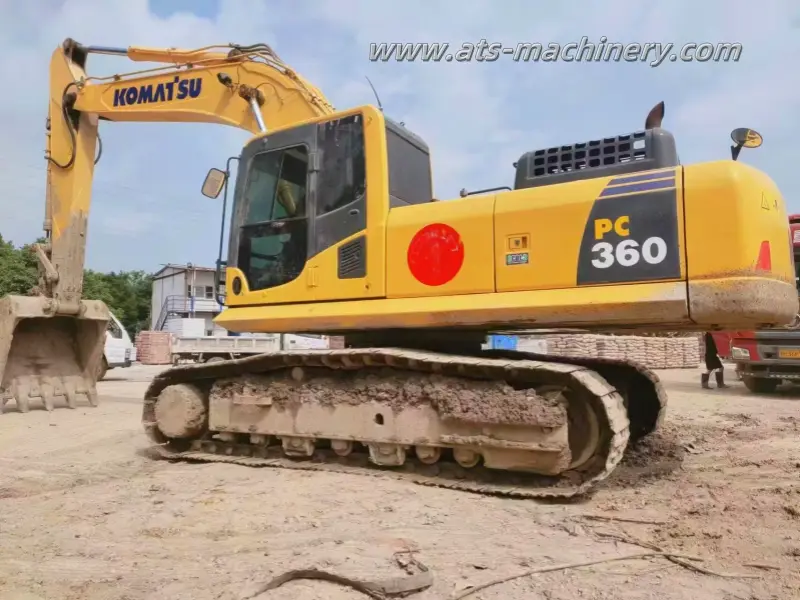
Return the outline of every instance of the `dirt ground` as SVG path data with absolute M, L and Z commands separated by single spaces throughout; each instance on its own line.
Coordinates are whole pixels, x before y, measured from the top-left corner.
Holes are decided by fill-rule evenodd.
M 0 415 L 0 599 L 5 600 L 234 600 L 254 585 L 289 570 L 314 567 L 361 579 L 376 580 L 406 575 L 396 562 L 396 552 L 408 550 L 433 573 L 434 586 L 410 597 L 415 600 L 446 599 L 465 587 L 539 567 L 645 552 L 648 545 L 703 558 L 704 569 L 757 578 L 725 577 L 695 572 L 660 557 L 616 562 L 516 579 L 473 594 L 472 600 L 617 600 L 756 600 L 800 598 L 800 390 L 770 397 L 751 395 L 735 380 L 731 389 L 701 392 L 698 371 L 663 371 L 671 405 L 663 431 L 632 452 L 610 480 L 585 502 L 567 505 L 493 498 L 372 477 L 222 465 L 170 464 L 147 457 L 147 441 L 139 425 L 141 396 L 155 367 L 111 370 L 100 386 L 100 407 Z M 258 600 L 340 600 L 364 598 L 362 594 L 330 583 L 301 581 L 264 593 Z M 648 521 L 640 523 L 595 519 L 597 515 Z

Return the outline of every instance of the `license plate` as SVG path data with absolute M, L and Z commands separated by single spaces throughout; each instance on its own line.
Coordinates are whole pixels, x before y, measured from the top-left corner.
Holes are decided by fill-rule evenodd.
M 780 358 L 785 358 L 800 359 L 800 349 L 780 349 L 778 354 Z

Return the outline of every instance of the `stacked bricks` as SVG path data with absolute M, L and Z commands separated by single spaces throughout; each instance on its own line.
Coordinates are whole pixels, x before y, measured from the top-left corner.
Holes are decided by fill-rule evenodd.
M 653 369 L 698 368 L 701 355 L 696 337 L 677 338 L 634 336 L 621 335 L 617 336 L 593 334 L 555 334 L 541 336 L 547 343 L 548 353 L 556 355 L 570 357 L 594 357 L 621 360 L 630 360 Z
M 171 364 L 171 343 L 172 333 L 163 331 L 141 331 L 136 337 L 137 360 L 142 364 L 149 365 Z

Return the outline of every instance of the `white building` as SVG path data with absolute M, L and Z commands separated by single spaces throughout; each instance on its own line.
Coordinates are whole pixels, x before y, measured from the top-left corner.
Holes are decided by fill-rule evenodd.
M 188 333 L 181 328 L 186 327 L 187 319 L 202 319 L 204 323 L 204 331 L 193 331 L 190 335 L 227 335 L 227 331 L 213 323 L 213 319 L 223 308 L 216 300 L 214 286 L 215 268 L 188 265 L 168 264 L 153 275 L 151 303 L 151 329 L 169 331 L 183 336 Z M 191 322 L 199 326 L 199 321 Z
M 214 324 L 213 320 L 224 308 L 217 301 L 214 289 L 215 268 L 191 265 L 168 264 L 153 275 L 151 299 L 151 320 L 150 329 L 156 331 L 168 331 L 179 337 L 220 336 L 232 335 L 225 329 Z M 280 336 L 266 333 L 244 333 L 243 336 L 280 338 L 280 347 L 287 349 L 314 348 L 329 348 L 329 340 L 327 336 L 310 334 L 298 335 L 288 334 Z

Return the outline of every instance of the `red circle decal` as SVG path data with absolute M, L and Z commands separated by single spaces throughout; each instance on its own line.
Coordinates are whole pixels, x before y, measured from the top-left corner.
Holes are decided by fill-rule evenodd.
M 426 225 L 415 234 L 409 245 L 407 253 L 407 262 L 409 269 L 414 277 L 423 284 L 429 286 L 440 286 L 452 280 L 459 272 L 462 267 L 464 259 L 464 246 L 459 234 L 455 229 L 448 225 L 440 223 Z

